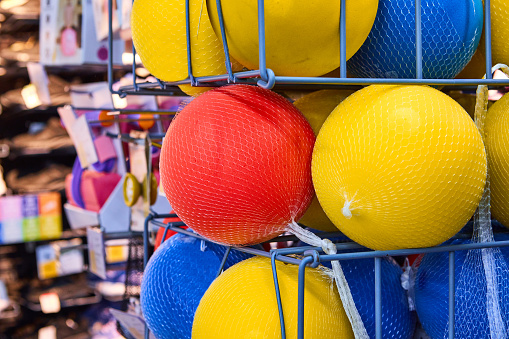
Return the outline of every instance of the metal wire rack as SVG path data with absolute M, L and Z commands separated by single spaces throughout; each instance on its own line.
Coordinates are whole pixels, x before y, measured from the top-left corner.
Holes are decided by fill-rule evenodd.
M 340 253 L 333 255 L 326 255 L 321 248 L 308 246 L 279 249 L 274 249 L 269 252 L 252 247 L 228 247 L 218 271 L 217 276 L 221 273 L 231 249 L 255 255 L 263 256 L 271 259 L 273 277 L 278 306 L 281 331 L 281 338 L 286 338 L 284 317 L 276 268 L 276 260 L 299 266 L 298 281 L 298 339 L 304 339 L 304 309 L 305 267 L 316 267 L 321 263 L 336 260 L 351 260 L 373 258 L 375 270 L 375 313 L 376 339 L 382 339 L 382 278 L 381 261 L 383 257 L 392 256 L 406 256 L 416 254 L 447 252 L 449 257 L 448 313 L 449 319 L 448 335 L 450 339 L 455 338 L 455 251 L 460 251 L 509 246 L 509 240 L 484 243 L 473 243 L 437 246 L 436 247 L 379 251 L 371 250 L 351 241 L 336 244 L 338 251 L 355 249 L 360 251 L 351 253 Z M 181 227 L 186 225 L 182 222 L 172 222 L 165 224 L 157 219 L 177 217 L 177 214 L 162 214 L 152 213 L 145 219 L 144 230 L 144 266 L 148 262 L 150 255 L 149 230 L 150 224 L 165 229 L 162 239 L 166 239 L 166 233 L 170 230 L 210 242 L 208 239 Z M 341 232 L 335 233 L 320 232 L 315 234 L 323 238 L 327 237 L 342 236 Z M 288 241 L 288 236 L 280 236 L 268 241 L 273 242 Z M 300 255 L 302 259 L 297 259 L 294 255 Z M 146 338 L 148 338 L 148 328 L 146 328 Z
M 231 84 L 251 84 L 270 89 L 287 87 L 300 89 L 343 88 L 350 86 L 364 86 L 374 84 L 406 84 L 448 86 L 456 88 L 481 85 L 500 86 L 509 86 L 509 79 L 493 79 L 491 72 L 492 65 L 491 40 L 491 23 L 490 0 L 484 0 L 484 29 L 485 43 L 484 50 L 486 58 L 486 79 L 423 79 L 421 0 L 415 0 L 415 21 L 416 77 L 403 79 L 383 78 L 353 78 L 346 75 L 346 8 L 353 0 L 341 1 L 340 15 L 340 77 L 293 77 L 276 75 L 266 64 L 266 53 L 264 0 L 258 0 L 258 17 L 259 69 L 233 73 L 229 57 L 229 51 L 221 8 L 221 0 L 216 0 L 225 58 L 227 73 L 221 75 L 197 77 L 193 74 L 191 64 L 189 0 L 184 0 L 186 8 L 188 78 L 174 82 L 166 82 L 159 80 L 152 82 L 137 82 L 135 72 L 136 67 L 135 60 L 136 51 L 133 46 L 132 84 L 113 90 L 113 56 L 110 52 L 108 63 L 108 81 L 111 92 L 122 97 L 129 95 L 173 95 L 176 86 L 183 84 L 190 84 L 194 86 L 216 87 Z M 474 243 L 450 245 L 427 248 L 380 251 L 369 250 L 353 242 L 340 243 L 336 245 L 339 251 L 349 249 L 359 249 L 353 253 L 340 253 L 333 255 L 325 255 L 321 248 L 306 246 L 271 250 L 270 253 L 253 247 L 228 248 L 218 270 L 219 276 L 228 255 L 232 249 L 256 255 L 264 256 L 271 259 L 275 290 L 278 302 L 282 338 L 286 338 L 284 318 L 275 263 L 278 260 L 299 266 L 298 299 L 298 339 L 304 338 L 304 283 L 305 267 L 316 267 L 321 262 L 336 260 L 349 260 L 373 258 L 375 271 L 375 311 L 376 339 L 382 338 L 382 314 L 381 293 L 382 289 L 381 268 L 382 257 L 443 252 L 448 252 L 449 277 L 448 296 L 449 317 L 448 334 L 449 338 L 455 338 L 455 252 L 460 251 L 509 246 L 509 241 L 498 241 L 486 243 Z M 184 223 L 162 223 L 159 219 L 176 216 L 172 214 L 163 215 L 152 213 L 145 219 L 144 236 L 144 264 L 146 265 L 150 256 L 149 231 L 150 225 L 165 228 L 164 241 L 166 232 L 170 230 L 206 241 L 210 240 L 181 227 Z M 112 24 L 112 0 L 108 0 L 109 4 L 109 43 L 111 52 L 113 43 Z M 274 239 L 269 242 L 287 241 L 286 235 Z M 321 237 L 330 237 L 339 234 L 317 233 Z M 302 259 L 297 259 L 292 255 L 300 255 Z M 148 327 L 144 336 L 148 337 Z
M 415 0 L 416 77 L 412 79 L 376 78 L 355 78 L 347 77 L 346 66 L 346 5 L 351 1 L 341 1 L 340 32 L 340 78 L 324 77 L 301 77 L 279 76 L 266 66 L 266 50 L 264 0 L 258 0 L 258 21 L 259 55 L 259 69 L 233 73 L 229 55 L 229 51 L 221 8 L 221 0 L 216 0 L 225 57 L 227 73 L 222 75 L 197 77 L 192 72 L 191 61 L 190 35 L 187 34 L 187 44 L 188 78 L 180 81 L 172 82 L 157 81 L 137 83 L 135 72 L 136 67 L 135 60 L 136 51 L 133 46 L 133 63 L 132 67 L 133 79 L 132 85 L 122 87 L 117 90 L 113 90 L 113 54 L 109 53 L 108 66 L 108 81 L 111 92 L 122 97 L 129 95 L 173 95 L 176 86 L 183 84 L 190 84 L 194 86 L 204 86 L 211 87 L 229 84 L 253 84 L 270 89 L 276 86 L 296 86 L 317 89 L 327 87 L 379 84 L 420 84 L 444 86 L 473 86 L 482 85 L 505 86 L 509 85 L 509 79 L 493 79 L 491 73 L 492 62 L 491 43 L 491 29 L 490 0 L 484 0 L 484 24 L 486 67 L 486 79 L 423 79 L 422 72 L 422 37 L 421 0 Z M 112 0 L 109 0 L 109 37 L 110 51 L 112 51 L 113 38 L 112 31 Z M 188 33 L 190 28 L 189 0 L 183 0 L 186 6 L 186 26 Z

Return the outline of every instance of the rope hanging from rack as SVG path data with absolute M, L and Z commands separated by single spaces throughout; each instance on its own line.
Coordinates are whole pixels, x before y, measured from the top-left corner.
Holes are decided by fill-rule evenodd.
M 499 297 L 499 288 L 497 282 L 497 273 L 495 255 L 501 249 L 483 248 L 481 251 L 483 267 L 486 278 L 487 294 L 486 298 L 487 306 L 487 312 L 491 336 L 493 338 L 506 338 L 509 333 L 502 318 Z M 474 217 L 474 226 L 473 241 L 482 243 L 494 241 L 494 237 L 491 222 L 490 199 L 491 192 L 490 187 L 490 170 L 488 165 L 486 184 L 477 212 Z M 486 133 L 485 126 L 488 108 L 488 85 L 479 85 L 476 93 L 477 97 L 475 111 L 475 123 L 484 141 L 486 141 Z M 497 64 L 492 69 L 492 75 L 497 69 L 509 76 L 509 67 L 502 64 Z M 486 74 L 483 78 L 485 80 Z
M 369 339 L 367 332 L 359 313 L 356 307 L 348 284 L 338 259 L 331 262 L 333 270 L 328 272 L 335 281 L 345 311 L 351 324 L 356 339 Z M 321 247 L 326 254 L 337 254 L 337 247 L 328 239 L 322 239 L 311 232 L 302 228 L 294 221 L 287 225 L 287 231 L 293 234 L 302 241 L 316 247 Z

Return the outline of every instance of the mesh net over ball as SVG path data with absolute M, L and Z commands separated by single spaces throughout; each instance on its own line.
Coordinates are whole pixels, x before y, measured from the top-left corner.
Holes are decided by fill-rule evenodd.
M 474 54 L 481 38 L 483 19 L 483 5 L 481 0 L 423 0 L 421 4 L 422 56 L 422 72 L 423 78 L 431 79 L 436 78 L 454 78 L 468 63 Z M 416 78 L 415 0 L 380 0 L 374 25 L 363 45 L 348 62 L 348 69 L 355 77 L 410 78 Z
M 365 246 L 381 250 L 425 247 L 437 245 L 453 236 L 472 216 L 481 198 L 486 179 L 486 156 L 481 136 L 471 118 L 457 102 L 439 91 L 426 86 L 379 86 L 373 85 L 356 92 L 345 100 L 333 111 L 320 130 L 313 153 L 312 170 L 314 186 L 319 202 L 332 222 L 348 237 Z
M 281 329 L 277 302 L 270 259 L 262 257 L 256 257 L 244 261 L 231 267 L 214 281 L 204 295 L 196 311 L 192 332 L 192 339 L 208 339 L 243 338 L 256 339 L 281 338 Z M 346 315 L 337 291 L 330 276 L 315 268 L 306 268 L 304 295 L 304 338 L 354 338 L 351 326 Z M 276 261 L 276 267 L 281 295 L 281 299 L 285 322 L 286 338 L 297 338 L 298 298 L 298 266 Z
M 490 206 L 493 217 L 509 228 L 509 132 L 509 116 L 508 112 L 509 104 L 509 95 L 504 95 L 501 99 L 494 103 L 487 113 L 485 126 L 486 136 L 485 140 L 490 170 L 491 198 Z
M 294 105 L 299 109 L 310 124 L 315 134 L 318 135 L 320 129 L 328 116 L 337 106 L 337 105 L 354 92 L 350 90 L 321 90 L 306 95 L 295 101 Z M 310 206 L 302 217 L 298 222 L 308 227 L 324 231 L 336 231 L 337 229 L 327 216 L 320 205 L 315 194 Z
M 509 326 L 509 267 L 507 263 L 509 258 L 509 247 L 494 250 L 490 249 L 490 260 L 486 255 L 486 250 L 457 251 L 455 255 L 455 338 L 507 338 Z M 448 338 L 448 329 L 449 325 L 448 316 L 449 308 L 448 301 L 449 273 L 448 252 L 443 253 L 431 253 L 424 256 L 417 270 L 415 285 L 415 300 L 417 313 L 424 329 L 431 338 Z M 455 239 L 448 244 L 460 244 L 471 243 L 471 240 Z M 493 267 L 492 273 L 494 280 L 490 279 L 486 272 L 487 263 Z M 488 281 L 496 283 L 491 288 L 496 287 L 491 297 L 488 291 L 490 289 Z M 509 236 L 496 236 L 495 240 L 509 240 Z
M 310 203 L 313 196 L 310 160 L 315 137 L 309 124 L 299 111 L 287 100 L 271 91 L 248 85 L 235 85 L 215 89 L 196 98 L 178 114 L 168 129 L 161 152 L 161 178 L 165 193 L 172 207 L 183 221 L 196 232 L 214 241 L 234 245 L 254 244 L 271 238 L 285 231 L 286 226 L 294 220 L 298 220 Z
M 178 234 L 164 242 L 151 258 L 146 267 L 141 286 L 141 305 L 144 317 L 150 330 L 159 339 L 180 339 L 191 338 L 192 325 L 196 309 L 204 293 L 215 278 L 226 250 L 224 246 L 200 240 L 190 236 Z M 247 259 L 250 255 L 233 250 L 229 254 L 224 267 L 226 269 L 242 260 Z

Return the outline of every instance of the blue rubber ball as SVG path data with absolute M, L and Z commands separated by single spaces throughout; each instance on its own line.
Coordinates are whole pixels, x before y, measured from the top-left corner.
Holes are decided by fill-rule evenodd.
M 202 241 L 193 237 L 177 234 L 163 243 L 150 259 L 145 270 L 141 286 L 141 305 L 144 317 L 149 328 L 158 339 L 178 339 L 191 338 L 192 326 L 195 312 L 204 293 L 215 278 L 220 266 L 226 247 L 205 241 L 205 248 L 203 248 Z M 225 269 L 252 256 L 232 249 L 225 264 Z
M 482 31 L 483 21 L 483 7 L 482 0 L 421 0 L 422 38 L 422 71 L 424 79 L 450 79 L 458 75 L 471 59 L 479 43 Z M 377 15 L 372 29 L 367 39 L 358 51 L 347 63 L 348 70 L 356 77 L 385 78 L 416 78 L 415 0 L 380 0 Z
M 490 326 L 487 314 L 489 311 L 486 304 L 487 294 L 486 281 L 481 250 L 455 251 L 455 338 L 474 338 L 478 339 L 498 337 L 495 333 L 490 336 Z M 418 268 L 415 283 L 415 303 L 419 319 L 424 329 L 431 338 L 448 338 L 448 287 L 449 275 L 448 252 L 443 253 L 432 253 L 424 255 Z M 505 247 L 494 253 L 494 265 L 497 278 L 498 296 L 498 303 L 505 328 L 509 330 L 509 248 Z M 457 239 L 446 243 L 451 244 L 459 244 L 467 243 L 471 241 Z M 495 240 L 509 240 L 508 236 L 496 236 Z
M 392 258 L 388 257 L 381 260 L 382 280 L 382 336 L 385 338 L 412 338 L 415 327 L 416 319 L 415 312 L 409 311 L 408 297 L 406 291 L 402 288 L 401 281 L 402 269 Z M 355 304 L 370 338 L 376 338 L 375 313 L 375 280 L 374 259 L 356 259 L 354 260 L 344 260 L 340 261 L 341 266 L 348 283 Z M 330 267 L 330 263 L 324 263 L 324 265 Z

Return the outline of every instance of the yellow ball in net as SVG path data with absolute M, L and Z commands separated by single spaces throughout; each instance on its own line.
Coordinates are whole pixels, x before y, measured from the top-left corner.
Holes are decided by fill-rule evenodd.
M 214 339 L 237 338 L 255 339 L 280 338 L 281 334 L 278 308 L 273 279 L 270 259 L 262 257 L 255 257 L 239 263 L 231 267 L 219 276 L 210 286 L 202 298 L 195 314 L 192 332 L 192 339 Z M 304 338 L 354 338 L 351 326 L 342 305 L 338 292 L 331 278 L 318 269 L 307 268 L 305 281 L 304 326 Z M 298 280 L 298 266 L 290 265 L 277 261 L 276 264 L 285 323 L 286 338 L 297 338 Z
M 186 79 L 188 74 L 185 8 L 185 2 L 178 0 L 136 0 L 133 4 L 131 19 L 132 39 L 137 52 L 141 59 L 145 68 L 155 76 L 164 81 L 178 81 Z M 202 0 L 190 0 L 190 28 L 192 68 L 194 76 L 205 76 L 222 74 L 226 73 L 225 60 L 222 44 L 217 38 L 211 25 L 206 6 Z M 208 87 L 192 87 L 188 85 L 180 85 L 182 90 L 191 95 L 197 95 L 209 89 Z
M 321 90 L 306 95 L 295 101 L 294 104 L 303 114 L 310 124 L 316 136 L 329 114 L 337 107 L 337 105 L 355 91 L 349 90 Z M 337 231 L 337 229 L 327 216 L 323 210 L 315 196 L 306 212 L 298 222 L 312 228 L 324 231 Z
M 472 216 L 480 200 L 486 180 L 486 155 L 481 137 L 473 121 L 463 108 L 450 97 L 435 89 L 425 86 L 399 86 L 371 85 L 351 95 L 333 111 L 322 127 L 315 143 L 312 161 L 312 177 L 317 197 L 329 218 L 345 235 L 362 245 L 377 250 L 430 247 L 442 243 L 459 231 Z
M 509 95 L 504 95 L 500 100 L 496 101 L 488 111 L 485 123 L 485 141 L 488 158 L 488 163 L 490 168 L 491 208 L 493 217 L 509 228 L 509 133 Z
M 319 76 L 330 72 L 339 67 L 340 61 L 339 53 L 340 49 L 339 36 L 340 0 L 321 0 L 317 1 L 299 0 L 286 1 L 266 0 L 264 4 L 266 48 L 266 59 L 267 67 L 273 70 L 276 75 L 297 76 Z M 225 29 L 230 52 L 233 57 L 245 66 L 251 69 L 257 69 L 259 60 L 258 39 L 258 13 L 256 0 L 222 0 L 221 3 Z M 358 50 L 366 39 L 373 25 L 378 7 L 378 0 L 357 0 L 349 2 L 346 6 L 346 56 L 347 60 Z M 207 3 L 213 27 L 218 37 L 221 36 L 216 0 L 208 0 Z
M 508 19 L 509 11 L 509 2 L 506 0 L 491 0 L 490 4 L 491 8 L 491 33 L 492 55 L 492 64 L 494 65 L 498 63 L 509 64 L 509 46 L 507 42 L 509 41 L 509 23 Z

